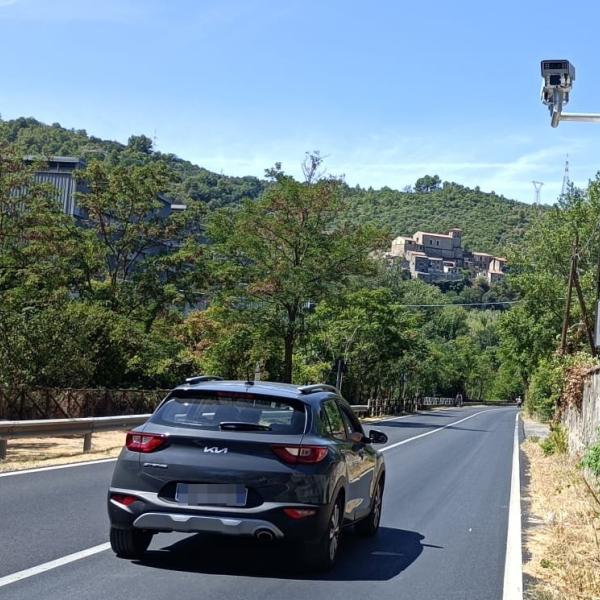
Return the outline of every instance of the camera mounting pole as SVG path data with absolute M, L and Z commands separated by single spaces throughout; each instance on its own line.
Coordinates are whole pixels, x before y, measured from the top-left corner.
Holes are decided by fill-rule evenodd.
M 541 63 L 541 73 L 543 80 L 541 94 L 541 100 L 549 109 L 551 116 L 551 126 L 555 128 L 559 125 L 560 121 L 595 122 L 600 123 L 600 113 L 562 113 L 563 107 L 569 102 L 569 98 L 575 76 L 575 68 L 568 60 L 543 60 Z

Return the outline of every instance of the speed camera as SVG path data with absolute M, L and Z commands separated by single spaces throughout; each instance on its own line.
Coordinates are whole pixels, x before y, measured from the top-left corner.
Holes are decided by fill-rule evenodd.
M 575 76 L 575 67 L 567 60 L 543 60 L 541 63 L 541 75 L 543 79 L 542 90 L 542 102 L 547 105 L 558 104 L 566 104 L 569 100 L 569 96 Z

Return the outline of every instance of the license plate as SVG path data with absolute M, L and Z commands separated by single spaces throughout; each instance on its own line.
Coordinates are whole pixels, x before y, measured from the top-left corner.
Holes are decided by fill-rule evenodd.
M 235 484 L 195 484 L 177 483 L 175 498 L 177 502 L 190 505 L 207 505 L 230 506 L 245 506 L 247 497 L 247 490 L 244 486 Z

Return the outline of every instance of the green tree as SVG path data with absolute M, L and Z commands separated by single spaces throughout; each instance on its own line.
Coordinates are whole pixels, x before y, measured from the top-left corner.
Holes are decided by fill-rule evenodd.
M 47 184 L 39 184 L 35 178 L 35 171 L 42 163 L 27 164 L 13 147 L 0 145 L 0 300 L 3 307 L 13 302 L 21 305 L 42 304 L 68 293 L 71 287 L 82 275 L 78 268 L 80 252 L 77 233 L 71 219 L 65 215 L 58 203 L 55 190 Z
M 127 145 L 129 149 L 138 152 L 149 155 L 153 153 L 153 141 L 148 136 L 141 134 L 143 135 L 133 135 L 129 137 Z
M 305 163 L 305 181 L 300 182 L 282 172 L 278 166 L 268 173 L 274 182 L 257 202 L 246 202 L 237 212 L 227 211 L 221 212 L 212 219 L 207 230 L 214 243 L 213 249 L 220 279 L 230 294 L 248 303 L 264 303 L 272 308 L 267 314 L 273 330 L 278 332 L 284 347 L 282 381 L 291 381 L 295 343 L 302 330 L 304 307 L 310 302 L 319 302 L 339 292 L 353 276 L 368 272 L 373 266 L 368 253 L 382 242 L 381 237 L 373 228 L 352 226 L 344 222 L 346 207 L 341 191 L 341 182 L 337 179 L 318 175 L 323 162 L 318 155 L 309 155 Z
M 149 328 L 156 316 L 171 305 L 193 303 L 204 289 L 203 250 L 199 242 L 201 207 L 197 205 L 191 206 L 181 214 L 166 214 L 167 208 L 161 196 L 169 184 L 171 174 L 163 163 L 151 163 L 126 167 L 111 167 L 99 161 L 93 161 L 78 176 L 87 189 L 77 195 L 77 200 L 85 212 L 86 258 L 86 287 L 81 291 L 85 295 L 106 303 L 114 310 L 129 314 L 137 311 Z
M 431 192 L 440 188 L 441 184 L 441 180 L 438 175 L 430 176 L 431 175 L 426 175 L 418 179 L 417 180 L 414 185 L 414 191 L 418 193 L 427 193 Z
M 309 330 L 313 333 L 304 345 L 303 354 L 320 363 L 333 365 L 337 358 L 343 359 L 349 371 L 347 388 L 352 396 L 361 397 L 364 393 L 377 395 L 378 391 L 398 388 L 399 379 L 399 362 L 409 349 L 414 353 L 418 352 L 420 340 L 417 327 L 421 322 L 418 315 L 412 314 L 400 305 L 389 288 L 354 290 L 319 304 L 311 317 Z

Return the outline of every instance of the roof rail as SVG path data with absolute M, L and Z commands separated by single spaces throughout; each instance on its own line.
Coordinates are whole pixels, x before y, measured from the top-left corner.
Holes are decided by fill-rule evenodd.
M 309 385 L 299 386 L 298 389 L 302 394 L 308 394 L 320 391 L 324 391 L 331 392 L 335 393 L 339 395 L 340 391 L 335 387 L 330 385 L 324 384 L 313 384 Z
M 198 383 L 210 381 L 222 381 L 224 378 L 217 376 L 194 376 L 185 379 L 185 383 L 192 385 Z

